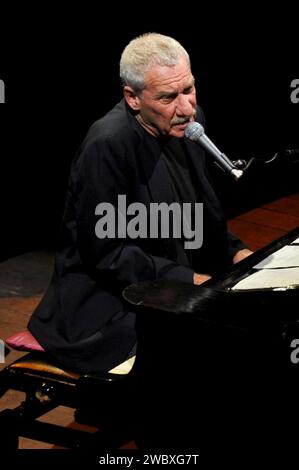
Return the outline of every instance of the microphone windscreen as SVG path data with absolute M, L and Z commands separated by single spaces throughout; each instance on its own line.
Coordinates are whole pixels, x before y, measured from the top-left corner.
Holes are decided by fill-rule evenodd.
M 197 140 L 203 133 L 204 135 L 204 129 L 202 125 L 197 122 L 192 122 L 188 124 L 185 130 L 185 137 L 186 137 L 191 140 Z

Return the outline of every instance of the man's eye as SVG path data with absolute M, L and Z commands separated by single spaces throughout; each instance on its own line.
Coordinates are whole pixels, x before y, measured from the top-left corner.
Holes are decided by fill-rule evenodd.
M 163 103 L 168 103 L 172 102 L 175 98 L 176 97 L 170 96 L 166 97 L 162 97 L 161 100 Z

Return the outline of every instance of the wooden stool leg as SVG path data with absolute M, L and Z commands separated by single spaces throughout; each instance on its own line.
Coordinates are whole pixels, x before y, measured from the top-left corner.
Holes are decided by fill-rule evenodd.
M 9 455 L 10 455 L 18 449 L 19 436 L 16 424 L 16 417 L 13 410 L 9 409 L 4 409 L 0 414 L 1 443 L 1 456 L 3 451 Z

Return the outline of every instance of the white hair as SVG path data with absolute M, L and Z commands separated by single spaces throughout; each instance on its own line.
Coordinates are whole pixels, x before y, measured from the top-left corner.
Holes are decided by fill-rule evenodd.
M 144 74 L 150 67 L 158 65 L 161 66 L 172 66 L 178 64 L 182 56 L 190 64 L 189 55 L 180 43 L 171 37 L 155 33 L 146 33 L 132 40 L 125 48 L 122 54 L 120 62 L 120 77 L 123 85 L 130 85 L 136 92 L 141 91 L 145 88 Z

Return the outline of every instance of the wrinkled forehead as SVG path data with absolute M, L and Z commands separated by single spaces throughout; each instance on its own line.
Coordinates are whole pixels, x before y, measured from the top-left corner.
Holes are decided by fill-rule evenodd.
M 194 79 L 191 70 L 190 65 L 186 59 L 182 58 L 177 64 L 171 66 L 161 65 L 153 65 L 145 72 L 144 77 L 145 89 L 153 91 L 159 90 L 172 91 L 176 90 L 178 91 L 192 85 L 194 83 Z

